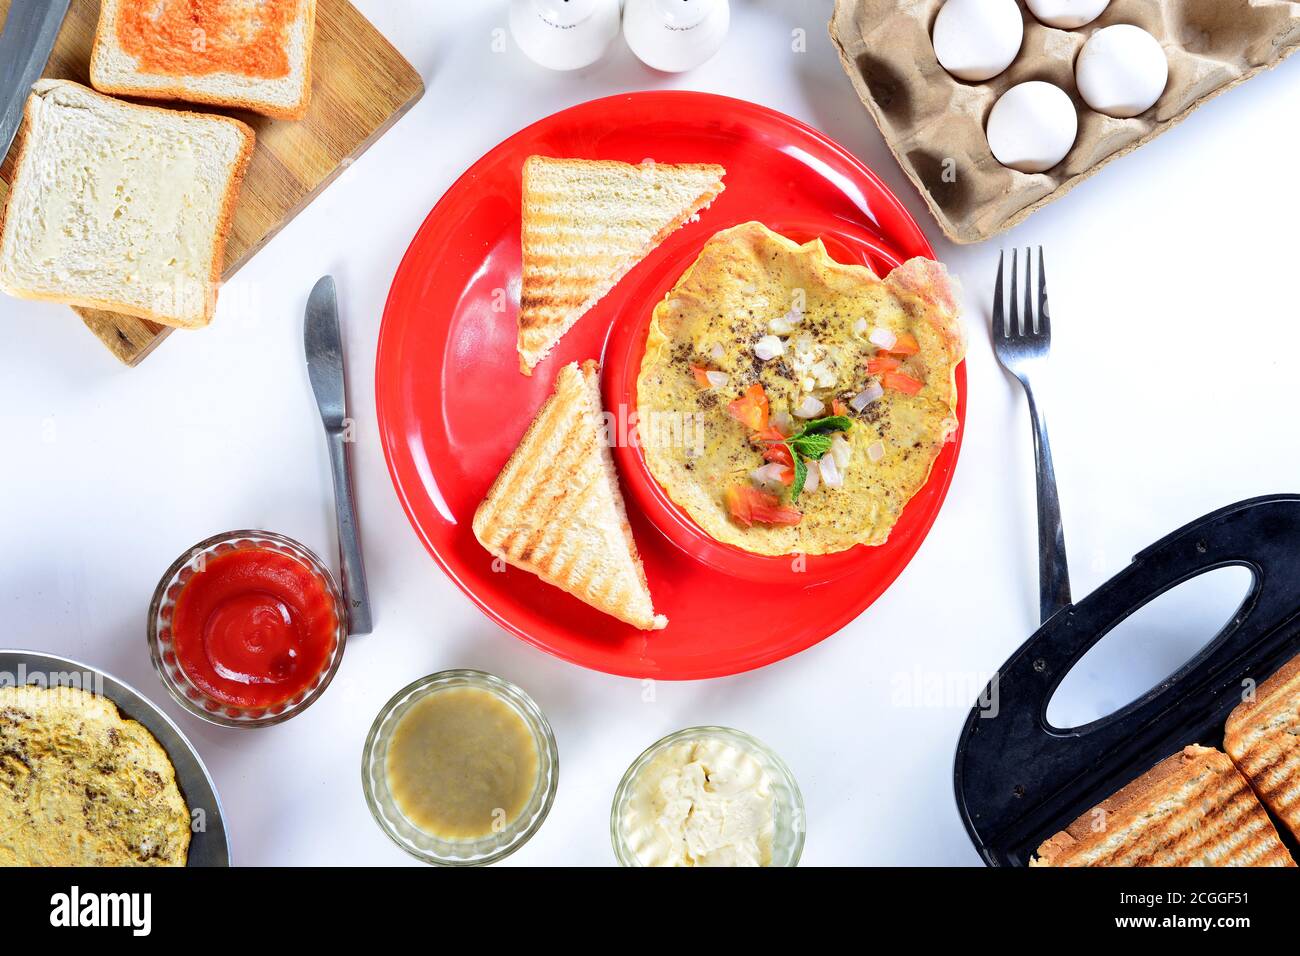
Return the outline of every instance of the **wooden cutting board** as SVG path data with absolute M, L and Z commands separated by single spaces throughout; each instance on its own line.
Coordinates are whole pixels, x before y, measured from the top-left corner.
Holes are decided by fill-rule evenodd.
M 303 121 L 280 121 L 237 110 L 212 110 L 201 106 L 178 104 L 182 108 L 227 113 L 251 125 L 257 133 L 256 147 L 244 181 L 227 246 L 224 275 L 227 279 L 420 99 L 425 88 L 417 71 L 347 0 L 318 0 L 311 109 Z M 89 59 L 100 6 L 98 0 L 73 0 L 45 73 L 47 77 L 71 79 L 88 85 Z M 97 310 L 76 309 L 85 323 L 123 363 L 136 365 L 173 330 L 145 320 Z M 0 203 L 6 197 L 17 153 L 16 145 L 0 168 Z M 0 0 L 0 21 L 7 15 L 11 0 Z M 201 331 L 182 331 L 185 337 L 201 335 Z M 302 277 L 304 290 L 314 277 Z

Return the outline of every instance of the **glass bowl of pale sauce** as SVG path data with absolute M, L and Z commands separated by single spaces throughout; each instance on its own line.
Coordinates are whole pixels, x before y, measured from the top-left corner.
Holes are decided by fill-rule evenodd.
M 614 797 L 610 822 L 612 843 L 619 864 L 628 867 L 693 866 L 740 866 L 793 867 L 799 864 L 805 837 L 803 798 L 792 772 L 776 753 L 756 738 L 729 727 L 702 726 L 684 729 L 659 740 L 639 756 L 621 780 Z
M 367 735 L 362 758 L 362 784 L 367 804 L 380 827 L 400 848 L 425 863 L 449 866 L 487 865 L 504 858 L 527 842 L 542 825 L 553 803 L 558 781 L 558 752 L 550 725 L 534 701 L 513 683 L 482 671 L 461 669 L 440 672 L 421 679 L 400 690 L 380 711 Z

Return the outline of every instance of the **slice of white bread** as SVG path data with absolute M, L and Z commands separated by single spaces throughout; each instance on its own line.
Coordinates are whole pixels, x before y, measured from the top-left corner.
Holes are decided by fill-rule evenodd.
M 1225 732 L 1225 749 L 1241 772 L 1245 775 L 1260 798 L 1296 837 L 1300 839 L 1300 656 L 1289 661 L 1279 672 L 1258 687 L 1253 700 L 1238 705 L 1229 716 Z
M 1210 747 L 1189 746 L 1160 763 L 1041 845 L 1029 866 L 1072 867 L 1296 867 L 1267 813 L 1227 755 Z
M 68 81 L 41 80 L 26 103 L 21 147 L 0 229 L 0 290 L 18 296 L 122 313 L 181 328 L 201 327 L 211 321 L 234 207 L 254 143 L 253 130 L 235 119 L 124 103 Z
M 301 119 L 307 111 L 311 92 L 311 58 L 316 16 L 316 0 L 266 0 L 197 5 L 190 0 L 103 0 L 90 63 L 91 84 L 99 91 L 151 98 L 175 99 L 245 109 L 282 119 Z
M 517 333 L 522 372 L 527 374 L 546 357 L 566 331 L 666 237 L 694 217 L 723 191 L 725 170 L 721 165 L 629 163 L 529 156 L 523 167 L 522 222 L 522 281 Z
M 629 524 L 612 456 L 604 434 L 598 368 L 594 361 L 563 366 L 557 378 L 554 393 L 548 398 L 477 510 L 473 522 L 474 534 L 488 551 L 512 565 L 528 571 L 598 609 L 643 630 L 663 629 L 668 619 L 655 613 L 644 571 Z

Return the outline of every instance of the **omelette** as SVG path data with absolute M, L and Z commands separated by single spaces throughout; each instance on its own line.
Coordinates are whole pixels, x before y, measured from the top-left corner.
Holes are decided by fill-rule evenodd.
M 112 701 L 76 688 L 0 687 L 0 866 L 184 866 L 191 837 L 189 810 L 178 788 L 173 767 L 162 747 L 143 725 L 123 717 Z
M 649 470 L 671 499 L 713 539 L 761 555 L 824 554 L 885 543 L 908 501 L 923 487 L 938 455 L 957 430 L 955 373 L 966 348 L 951 282 L 943 265 L 920 257 L 899 266 L 883 281 L 867 267 L 834 262 L 819 238 L 801 246 L 754 221 L 716 233 L 653 313 L 637 385 L 638 436 Z

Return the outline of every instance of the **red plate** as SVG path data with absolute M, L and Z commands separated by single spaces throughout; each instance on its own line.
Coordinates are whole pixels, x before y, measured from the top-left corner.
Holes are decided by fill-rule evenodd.
M 375 395 L 384 451 L 398 496 L 420 538 L 446 572 L 491 619 L 528 642 L 567 660 L 606 672 L 639 677 L 698 679 L 732 674 L 776 661 L 816 643 L 854 619 L 888 587 L 915 553 L 937 515 L 952 477 L 965 421 L 965 368 L 959 367 L 958 438 L 941 452 L 927 486 L 910 502 L 886 545 L 793 563 L 790 559 L 758 559 L 704 539 L 650 477 L 636 449 L 616 448 L 631 520 L 657 609 L 671 620 L 666 630 L 648 633 L 626 626 L 518 569 L 497 570 L 472 533 L 472 514 L 552 387 L 557 369 L 574 359 L 601 358 L 606 409 L 630 414 L 641 349 L 652 309 L 715 231 L 755 218 L 798 241 L 820 235 L 835 259 L 869 264 L 882 276 L 908 257 L 934 255 L 918 226 L 876 176 L 847 151 L 807 125 L 753 103 L 707 94 L 675 91 L 638 93 L 601 99 L 567 109 L 518 132 L 475 163 L 445 194 L 422 225 L 399 268 L 388 299 L 378 343 Z M 577 324 L 530 379 L 518 373 L 515 318 L 520 286 L 520 202 L 522 162 L 533 153 L 560 157 L 719 163 L 726 168 L 726 190 L 698 221 L 674 233 Z

